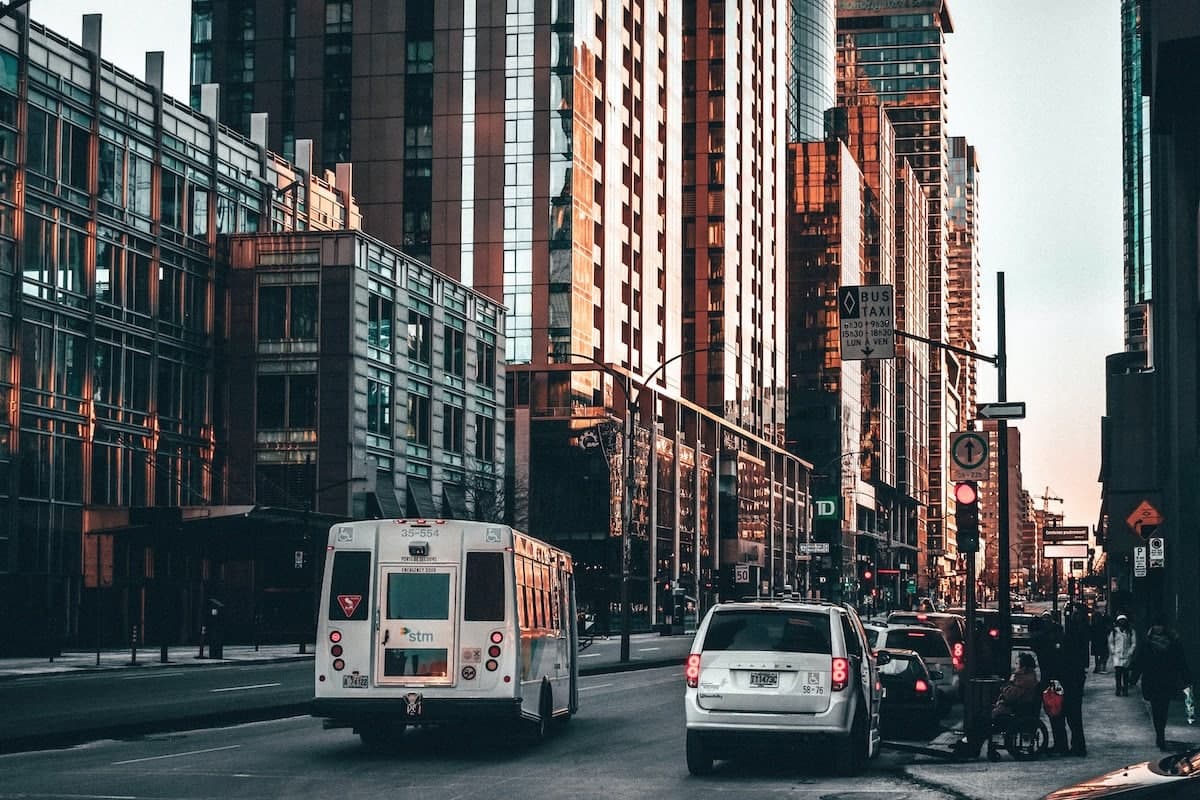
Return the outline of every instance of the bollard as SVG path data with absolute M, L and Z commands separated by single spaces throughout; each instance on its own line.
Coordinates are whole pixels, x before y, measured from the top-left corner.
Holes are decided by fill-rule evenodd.
M 160 663 L 168 663 L 168 646 L 165 642 L 160 645 Z
M 202 659 L 204 658 L 204 652 L 205 642 L 207 634 L 207 630 L 206 626 L 202 625 L 200 630 L 199 649 L 197 658 Z
M 136 624 L 132 626 L 131 633 L 131 664 L 137 664 L 137 650 L 138 628 Z

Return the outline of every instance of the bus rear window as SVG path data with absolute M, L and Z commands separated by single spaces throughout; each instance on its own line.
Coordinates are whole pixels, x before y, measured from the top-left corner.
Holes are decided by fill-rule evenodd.
M 449 599 L 450 575 L 444 572 L 422 573 L 408 573 L 394 572 L 387 575 L 387 592 L 386 609 L 387 619 L 416 620 L 447 620 L 449 616 Z
M 371 553 L 364 551 L 340 551 L 334 553 L 329 596 L 328 617 L 331 621 L 360 620 L 367 620 L 369 603 Z M 354 608 L 350 614 L 345 613 L 350 608 Z
M 503 621 L 505 617 L 505 589 L 503 552 L 467 552 L 466 557 L 464 603 L 464 621 Z

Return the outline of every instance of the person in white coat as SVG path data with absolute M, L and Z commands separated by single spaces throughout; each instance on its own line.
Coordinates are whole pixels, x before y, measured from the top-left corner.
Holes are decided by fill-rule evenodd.
M 1129 670 L 1136 646 L 1136 636 L 1127 616 L 1123 614 L 1119 614 L 1116 619 L 1116 623 L 1108 637 L 1110 660 L 1114 670 L 1117 696 L 1128 696 L 1129 680 Z

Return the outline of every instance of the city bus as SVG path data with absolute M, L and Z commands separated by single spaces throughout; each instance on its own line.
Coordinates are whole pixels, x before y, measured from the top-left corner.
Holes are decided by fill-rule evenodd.
M 397 519 L 358 521 L 334 525 L 329 533 L 317 631 L 313 715 L 324 719 L 325 728 L 352 728 L 367 746 L 385 745 L 411 726 L 510 723 L 536 742 L 546 737 L 554 720 L 568 721 L 578 708 L 578 637 L 572 557 L 567 552 L 501 524 L 458 520 Z

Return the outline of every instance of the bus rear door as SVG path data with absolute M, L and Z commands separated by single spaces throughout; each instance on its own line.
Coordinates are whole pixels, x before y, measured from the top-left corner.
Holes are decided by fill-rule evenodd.
M 458 570 L 455 565 L 411 565 L 381 564 L 379 579 L 379 621 L 376 675 L 376 685 L 452 685 L 455 672 L 455 629 Z

